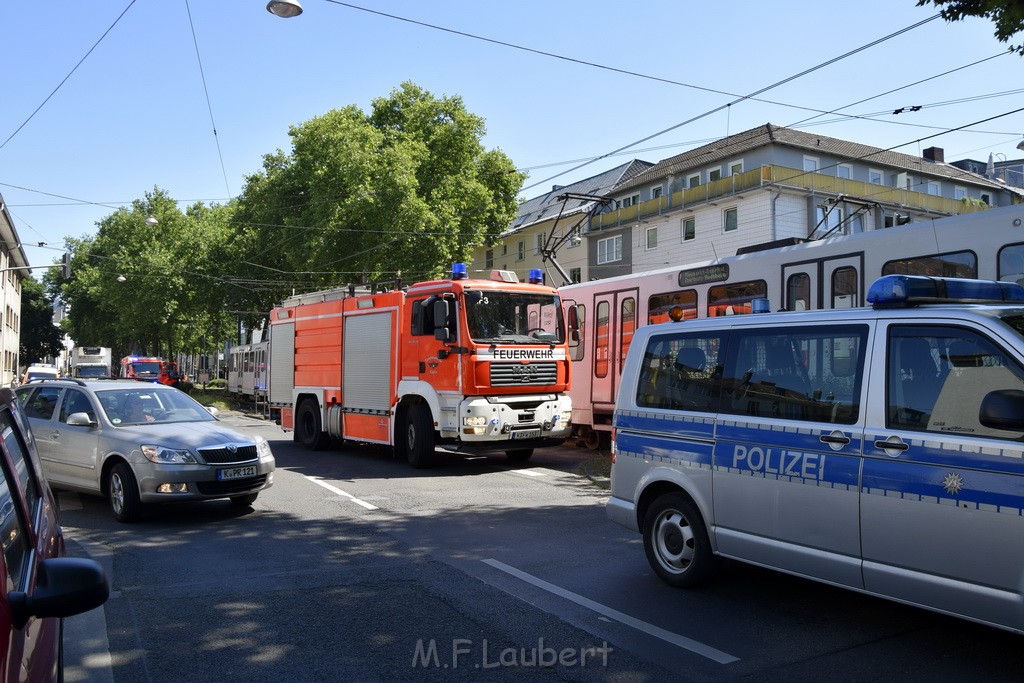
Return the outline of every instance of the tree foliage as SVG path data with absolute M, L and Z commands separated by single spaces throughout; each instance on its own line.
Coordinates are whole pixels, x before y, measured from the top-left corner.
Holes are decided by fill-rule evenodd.
M 485 150 L 480 140 L 485 132 L 483 120 L 467 111 L 460 97 L 437 97 L 410 83 L 405 83 L 388 97 L 375 99 L 368 115 L 354 106 L 334 110 L 290 129 L 292 151 L 265 156 L 262 171 L 250 176 L 238 202 L 236 220 L 246 225 L 246 243 L 260 246 L 265 267 L 291 274 L 308 289 L 365 280 L 392 279 L 400 274 L 407 281 L 439 276 L 455 261 L 467 259 L 473 246 L 497 235 L 509 225 L 517 209 L 516 194 L 523 180 L 508 157 L 498 150 Z M 275 245 L 277 255 L 266 253 L 267 246 Z
M 990 19 L 995 25 L 994 34 L 1000 42 L 1008 43 L 1014 35 L 1024 31 L 1024 4 L 1019 0 L 918 0 L 917 6 L 932 4 L 941 8 L 940 15 L 949 22 L 962 20 L 970 16 Z M 1010 45 L 1011 50 L 1024 56 L 1024 44 Z
M 42 360 L 49 357 L 56 357 L 63 348 L 61 329 L 53 324 L 53 308 L 42 283 L 32 278 L 25 278 L 22 283 L 21 310 L 20 358 L 23 365 Z

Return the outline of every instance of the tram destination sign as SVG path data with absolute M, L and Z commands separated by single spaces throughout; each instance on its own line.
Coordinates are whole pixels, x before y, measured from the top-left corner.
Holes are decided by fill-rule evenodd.
M 720 282 L 728 280 L 729 276 L 729 264 L 717 264 L 714 265 L 680 271 L 678 275 L 678 283 L 680 287 L 686 287 L 715 282 Z

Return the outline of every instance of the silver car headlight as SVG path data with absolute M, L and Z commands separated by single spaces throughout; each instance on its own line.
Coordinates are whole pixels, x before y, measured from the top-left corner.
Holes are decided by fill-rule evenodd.
M 256 435 L 255 441 L 258 457 L 262 459 L 272 458 L 273 456 L 269 443 L 264 437 Z
M 162 446 L 154 445 L 142 445 L 141 450 L 144 456 L 149 460 L 158 464 L 197 464 L 197 460 L 189 450 L 173 449 Z

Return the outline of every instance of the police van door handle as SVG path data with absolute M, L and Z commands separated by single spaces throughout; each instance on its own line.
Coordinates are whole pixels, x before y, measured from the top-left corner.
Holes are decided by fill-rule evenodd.
M 835 431 L 829 434 L 824 434 L 819 437 L 819 439 L 822 443 L 844 445 L 849 444 L 852 440 L 840 431 Z
M 905 443 L 898 435 L 891 435 L 884 440 L 877 440 L 873 443 L 875 447 L 887 451 L 891 450 L 900 451 L 905 451 L 909 449 L 909 444 Z

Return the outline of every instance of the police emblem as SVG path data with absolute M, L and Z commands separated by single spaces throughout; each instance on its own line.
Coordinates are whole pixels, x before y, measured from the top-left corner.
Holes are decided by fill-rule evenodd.
M 943 478 L 943 487 L 947 493 L 954 495 L 959 494 L 963 487 L 964 481 L 962 476 L 954 472 L 950 472 Z

